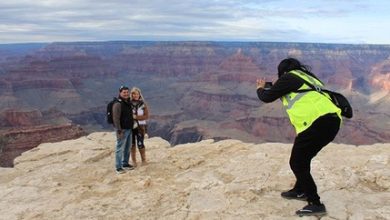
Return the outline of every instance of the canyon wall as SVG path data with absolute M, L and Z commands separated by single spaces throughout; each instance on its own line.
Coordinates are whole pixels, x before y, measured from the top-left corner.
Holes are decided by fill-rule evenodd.
M 276 69 L 279 62 L 286 57 L 295 57 L 311 67 L 313 72 L 325 82 L 328 88 L 339 91 L 349 98 L 354 109 L 354 119 L 345 121 L 335 142 L 359 145 L 390 142 L 390 115 L 388 111 L 390 103 L 389 89 L 390 65 L 390 45 L 352 45 L 303 43 L 225 42 L 123 42 L 82 42 L 42 44 L 40 48 L 21 50 L 7 54 L 7 50 L 1 50 L 0 73 L 0 134 L 4 144 L 8 138 L 4 135 L 16 130 L 20 132 L 46 126 L 79 126 L 82 132 L 107 131 L 113 129 L 105 121 L 105 106 L 118 92 L 119 86 L 124 85 L 140 87 L 150 108 L 149 130 L 151 136 L 160 136 L 174 144 L 198 141 L 203 139 L 214 138 L 218 140 L 233 138 L 257 143 L 268 142 L 291 142 L 294 137 L 294 132 L 278 100 L 271 104 L 261 103 L 256 96 L 255 87 L 255 80 L 263 77 L 271 81 L 276 79 Z M 2 147 L 3 153 L 14 155 L 12 147 Z M 33 141 L 25 149 L 35 147 L 38 142 Z M 44 135 L 39 141 L 45 142 L 51 140 Z M 5 164 L 12 164 L 12 159 L 8 160 Z

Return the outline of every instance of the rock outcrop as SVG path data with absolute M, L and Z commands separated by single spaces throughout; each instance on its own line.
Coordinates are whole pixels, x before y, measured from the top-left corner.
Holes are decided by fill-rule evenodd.
M 0 168 L 0 219 L 156 219 L 318 219 L 314 217 L 300 218 L 293 213 L 306 204 L 301 201 L 284 200 L 280 196 L 280 191 L 288 189 L 292 186 L 294 179 L 288 164 L 291 145 L 276 143 L 252 144 L 230 139 L 221 141 L 207 140 L 196 143 L 184 144 L 173 147 L 165 140 L 155 137 L 146 140 L 148 163 L 124 174 L 119 175 L 114 172 L 114 133 L 94 133 L 75 140 L 42 144 L 16 158 L 14 168 Z M 377 144 L 370 146 L 356 146 L 331 143 L 312 161 L 312 172 L 317 184 L 320 195 L 328 210 L 328 215 L 320 219 L 388 219 L 390 215 L 390 183 L 389 144 Z
M 12 167 L 13 165 L 14 158 L 44 142 L 56 142 L 64 140 L 73 139 L 78 138 L 86 134 L 80 126 L 73 124 L 67 123 L 69 124 L 53 125 L 47 125 L 24 127 L 13 129 L 0 134 L 0 166 L 5 167 Z

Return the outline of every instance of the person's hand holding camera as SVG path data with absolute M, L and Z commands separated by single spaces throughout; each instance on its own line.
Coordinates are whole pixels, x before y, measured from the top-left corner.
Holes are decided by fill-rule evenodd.
M 257 89 L 262 88 L 266 87 L 265 86 L 266 80 L 265 82 L 264 78 L 260 79 L 258 79 L 256 80 L 257 88 L 256 86 Z
M 271 82 L 266 82 L 264 78 L 262 79 L 257 79 L 256 84 L 257 82 L 257 89 L 261 88 L 264 89 L 270 89 L 272 87 L 273 83 Z

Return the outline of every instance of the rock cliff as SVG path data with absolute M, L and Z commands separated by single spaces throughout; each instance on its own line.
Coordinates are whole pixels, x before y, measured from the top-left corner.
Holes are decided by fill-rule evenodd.
M 264 104 L 259 101 L 255 92 L 255 79 L 263 77 L 270 81 L 276 79 L 276 68 L 281 59 L 292 56 L 311 66 L 313 71 L 331 88 L 343 93 L 349 98 L 354 109 L 354 118 L 345 122 L 335 142 L 359 145 L 390 142 L 390 116 L 388 112 L 390 101 L 389 79 L 390 73 L 390 45 L 354 45 L 298 43 L 232 42 L 70 42 L 35 45 L 20 45 L 0 46 L 0 139 L 8 131 L 18 129 L 21 133 L 26 126 L 56 126 L 71 123 L 81 126 L 86 132 L 107 131 L 112 128 L 105 121 L 105 106 L 115 96 L 120 85 L 136 86 L 141 88 L 151 111 L 150 126 L 150 134 L 164 138 L 175 144 L 212 138 L 219 140 L 229 138 L 258 143 L 267 142 L 289 142 L 294 136 L 294 132 L 278 100 L 272 104 Z M 31 144 L 27 149 L 35 147 Z
M 37 126 L 21 127 L 17 129 L 13 129 L 3 133 L 0 140 L 0 166 L 7 167 L 12 167 L 13 165 L 14 158 L 18 156 L 22 153 L 35 147 L 44 142 L 55 142 L 69 139 L 73 139 L 78 138 L 86 134 L 80 126 L 73 124 L 67 123 L 69 124 L 53 125 L 43 125 Z
M 288 164 L 290 145 L 277 143 L 252 144 L 230 139 L 220 141 L 208 140 L 171 147 L 167 141 L 157 137 L 146 140 L 148 163 L 122 175 L 114 174 L 114 133 L 93 133 L 78 139 L 53 143 L 44 143 L 16 158 L 14 168 L 0 168 L 0 219 L 14 220 L 21 219 L 184 219 L 318 219 L 314 217 L 299 218 L 293 214 L 306 203 L 300 201 L 283 200 L 280 196 L 280 191 L 291 188 L 294 180 Z M 389 144 L 382 144 L 355 146 L 332 143 L 321 151 L 312 163 L 312 172 L 317 184 L 320 195 L 328 210 L 328 215 L 320 219 L 363 219 L 367 220 L 388 219 L 390 215 L 390 183 Z

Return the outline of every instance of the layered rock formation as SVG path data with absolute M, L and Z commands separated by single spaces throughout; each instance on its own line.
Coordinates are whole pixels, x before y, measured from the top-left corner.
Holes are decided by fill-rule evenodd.
M 28 127 L 23 127 L 5 132 L 2 134 L 2 138 L 0 142 L 1 147 L 0 162 L 0 166 L 5 167 L 12 167 L 14 159 L 15 158 L 20 155 L 24 152 L 33 148 L 44 142 L 55 142 L 70 139 L 74 139 L 82 136 L 86 134 L 80 126 L 73 124 L 64 124 L 60 125 L 47 125 Z
M 42 112 L 36 109 L 28 110 L 29 109 L 7 109 L 0 113 L 0 166 L 12 167 L 14 158 L 18 156 L 22 153 L 35 147 L 44 142 L 52 142 L 77 138 L 87 134 L 79 125 L 73 123 L 68 119 L 64 115 L 62 112 L 55 109 L 51 109 L 47 111 Z
M 115 96 L 120 85 L 137 86 L 141 88 L 151 110 L 150 133 L 167 139 L 173 144 L 210 138 L 221 139 L 231 138 L 258 143 L 265 142 L 290 142 L 294 137 L 294 133 L 280 103 L 266 104 L 260 103 L 255 94 L 255 79 L 265 77 L 269 82 L 276 79 L 276 68 L 281 59 L 292 56 L 311 66 L 313 71 L 332 89 L 337 89 L 349 98 L 355 110 L 354 119 L 345 121 L 344 125 L 335 141 L 357 145 L 390 142 L 390 116 L 388 112 L 390 101 L 388 80 L 390 47 L 385 45 L 347 45 L 287 43 L 193 42 L 75 42 L 73 43 L 54 43 L 19 52 L 4 50 L 0 47 L 0 135 L 11 130 L 31 128 L 35 126 L 56 126 L 70 123 L 79 125 L 87 132 L 106 130 L 112 129 L 105 121 L 105 105 Z
M 288 164 L 290 145 L 275 143 L 253 144 L 230 139 L 221 141 L 205 140 L 197 143 L 178 145 L 172 148 L 168 142 L 157 137 L 146 140 L 148 163 L 124 174 L 119 175 L 114 172 L 114 151 L 113 147 L 115 140 L 113 133 L 94 133 L 87 136 L 74 140 L 42 144 L 16 158 L 14 168 L 0 168 L 0 207 L 1 219 L 13 220 L 22 219 L 184 219 L 318 219 L 314 217 L 302 218 L 295 216 L 295 211 L 306 204 L 301 201 L 285 200 L 280 197 L 280 192 L 293 186 L 294 178 Z M 382 144 L 355 146 L 332 143 L 321 151 L 312 163 L 312 173 L 316 181 L 320 195 L 328 210 L 328 215 L 320 219 L 387 219 L 390 215 L 390 183 L 389 144 Z

